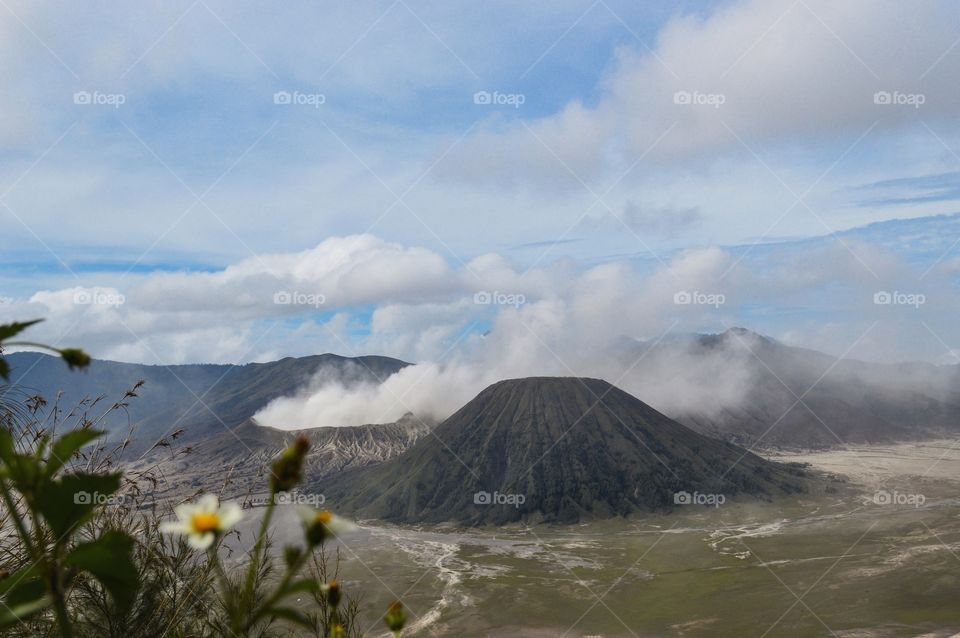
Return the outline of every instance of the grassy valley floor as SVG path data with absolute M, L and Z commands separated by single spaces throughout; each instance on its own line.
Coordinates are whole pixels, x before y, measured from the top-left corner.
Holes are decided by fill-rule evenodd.
M 862 446 L 841 451 L 782 456 L 777 460 L 796 460 L 849 477 L 849 490 L 831 497 L 793 499 L 775 504 L 727 503 L 720 507 L 682 506 L 674 514 L 560 527 L 546 526 L 449 530 L 365 524 L 341 544 L 344 561 L 340 579 L 350 591 L 363 591 L 370 635 L 380 635 L 379 613 L 393 598 L 402 598 L 412 613 L 410 636 L 569 637 L 674 636 L 705 637 L 737 636 L 944 637 L 960 633 L 960 445 L 945 442 L 888 446 Z M 283 511 L 278 541 L 294 540 L 299 533 L 292 511 Z

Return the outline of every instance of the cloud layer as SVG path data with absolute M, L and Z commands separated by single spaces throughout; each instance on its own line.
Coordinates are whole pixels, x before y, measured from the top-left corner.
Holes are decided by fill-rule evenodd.
M 456 266 L 429 249 L 392 243 L 371 235 L 330 238 L 308 251 L 258 256 L 214 272 L 154 273 L 140 276 L 124 288 L 78 286 L 37 292 L 28 298 L 6 300 L 0 307 L 0 319 L 47 317 L 34 335 L 57 344 L 84 344 L 96 357 L 164 364 L 191 362 L 239 362 L 331 351 L 346 355 L 383 354 L 418 363 L 374 387 L 326 379 L 313 380 L 304 395 L 272 404 L 260 418 L 271 424 L 292 427 L 390 421 L 409 411 L 440 419 L 494 380 L 532 375 L 595 376 L 617 381 L 661 408 L 697 395 L 717 404 L 716 397 L 689 391 L 702 384 L 693 378 L 688 388 L 660 370 L 653 373 L 628 356 L 633 344 L 744 325 L 794 343 L 872 360 L 924 359 L 953 362 L 943 343 L 957 337 L 951 319 L 960 308 L 947 283 L 955 271 L 949 259 L 935 265 L 927 277 L 889 249 L 847 238 L 723 249 L 717 247 L 676 252 L 669 260 L 613 260 L 596 266 L 563 259 L 526 270 L 493 252 Z M 746 381 L 735 373 L 704 369 L 702 374 L 730 382 L 713 386 L 722 396 L 735 397 Z

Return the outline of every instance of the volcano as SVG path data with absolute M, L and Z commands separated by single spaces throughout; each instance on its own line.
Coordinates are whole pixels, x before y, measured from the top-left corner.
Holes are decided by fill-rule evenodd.
M 358 517 L 410 523 L 502 524 L 514 521 L 563 522 L 628 515 L 634 512 L 668 510 L 689 503 L 724 502 L 737 497 L 768 499 L 809 489 L 810 479 L 801 467 L 767 461 L 735 445 L 701 435 L 663 415 L 640 400 L 600 379 L 564 378 L 509 379 L 490 386 L 400 456 L 379 465 L 349 470 L 313 483 L 311 490 L 324 493 L 331 508 Z

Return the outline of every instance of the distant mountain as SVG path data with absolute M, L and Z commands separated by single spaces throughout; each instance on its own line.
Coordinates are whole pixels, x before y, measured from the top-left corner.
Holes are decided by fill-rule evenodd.
M 676 335 L 655 343 L 623 338 L 617 348 L 623 368 L 631 371 L 623 384 L 651 406 L 694 431 L 752 449 L 825 448 L 851 443 L 888 442 L 950 437 L 960 434 L 960 367 L 913 363 L 891 365 L 836 358 L 813 350 L 792 347 L 740 327 L 712 335 Z M 194 444 L 212 438 L 229 443 L 236 440 L 227 431 L 241 432 L 251 427 L 248 420 L 273 399 L 297 393 L 319 374 L 345 384 L 381 381 L 409 364 L 381 355 L 351 358 L 328 354 L 241 365 L 198 364 L 170 366 L 152 366 L 95 360 L 86 372 L 69 371 L 59 358 L 37 353 L 8 354 L 12 382 L 27 394 L 39 393 L 52 403 L 61 392 L 60 408 L 70 409 L 82 399 L 105 395 L 104 403 L 86 408 L 92 416 L 101 414 L 140 378 L 147 382 L 125 412 L 120 410 L 102 423 L 116 438 L 135 426 L 137 436 L 129 452 L 139 454 L 176 429 L 184 429 L 179 441 Z
M 764 448 L 824 448 L 850 443 L 903 441 L 952 436 L 960 432 L 960 378 L 957 366 L 938 366 L 927 364 L 877 364 L 848 359 L 841 360 L 813 350 L 793 347 L 738 327 L 720 334 L 679 337 L 656 344 L 636 342 L 624 350 L 624 363 L 643 356 L 642 370 L 652 375 L 635 382 L 651 392 L 642 395 L 680 422 L 704 434 L 749 447 Z M 682 388 L 679 398 L 666 400 L 663 387 Z
M 181 441 L 199 441 L 216 435 L 245 422 L 274 398 L 291 395 L 308 384 L 315 375 L 321 373 L 344 382 L 379 382 L 408 364 L 400 360 L 379 356 L 345 357 L 327 354 L 240 365 L 197 364 L 166 366 L 145 365 L 96 360 L 84 372 L 69 371 L 59 358 L 30 352 L 6 355 L 11 368 L 11 382 L 29 394 L 42 394 L 51 404 L 61 392 L 60 405 L 68 410 L 85 398 L 93 399 L 104 394 L 108 401 L 90 412 L 100 414 L 141 378 L 146 381 L 138 397 L 129 403 L 130 422 L 122 411 L 101 424 L 115 435 L 125 434 L 131 424 L 136 427 L 136 446 L 148 446 L 175 429 L 184 428 Z
M 489 387 L 400 456 L 379 465 L 347 471 L 316 483 L 335 509 L 361 517 L 416 523 L 500 524 L 516 520 L 570 522 L 586 518 L 624 516 L 636 511 L 665 510 L 674 507 L 674 495 L 682 492 L 766 498 L 804 490 L 808 481 L 799 468 L 766 461 L 732 444 L 705 437 L 673 421 L 627 393 L 601 380 L 572 378 L 531 378 L 503 381 Z

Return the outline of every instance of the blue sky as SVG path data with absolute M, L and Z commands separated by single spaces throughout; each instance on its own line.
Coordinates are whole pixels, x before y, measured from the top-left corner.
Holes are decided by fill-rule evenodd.
M 86 344 L 97 356 L 153 362 L 242 361 L 319 351 L 378 352 L 426 362 L 459 353 L 487 331 L 508 343 L 552 313 L 559 318 L 530 348 L 584 348 L 583 331 L 651 339 L 669 330 L 714 331 L 742 323 L 796 344 L 876 359 L 952 362 L 960 333 L 950 326 L 956 295 L 955 226 L 936 217 L 957 212 L 960 166 L 958 6 L 949 2 L 918 2 L 907 12 L 896 4 L 771 1 L 643 3 L 610 1 L 294 3 L 251 5 L 201 0 L 136 6 L 114 1 L 85 7 L 8 1 L 0 9 L 0 219 L 0 317 L 48 316 L 40 337 Z M 923 318 L 873 306 L 873 294 L 890 289 L 927 295 Z M 672 294 L 690 288 L 725 295 L 724 308 L 677 308 Z M 523 306 L 472 304 L 477 291 L 524 295 Z M 277 290 L 323 296 L 323 306 L 272 303 Z M 123 303 L 75 303 L 78 291 L 95 293 Z M 898 218 L 880 230 L 850 230 Z

